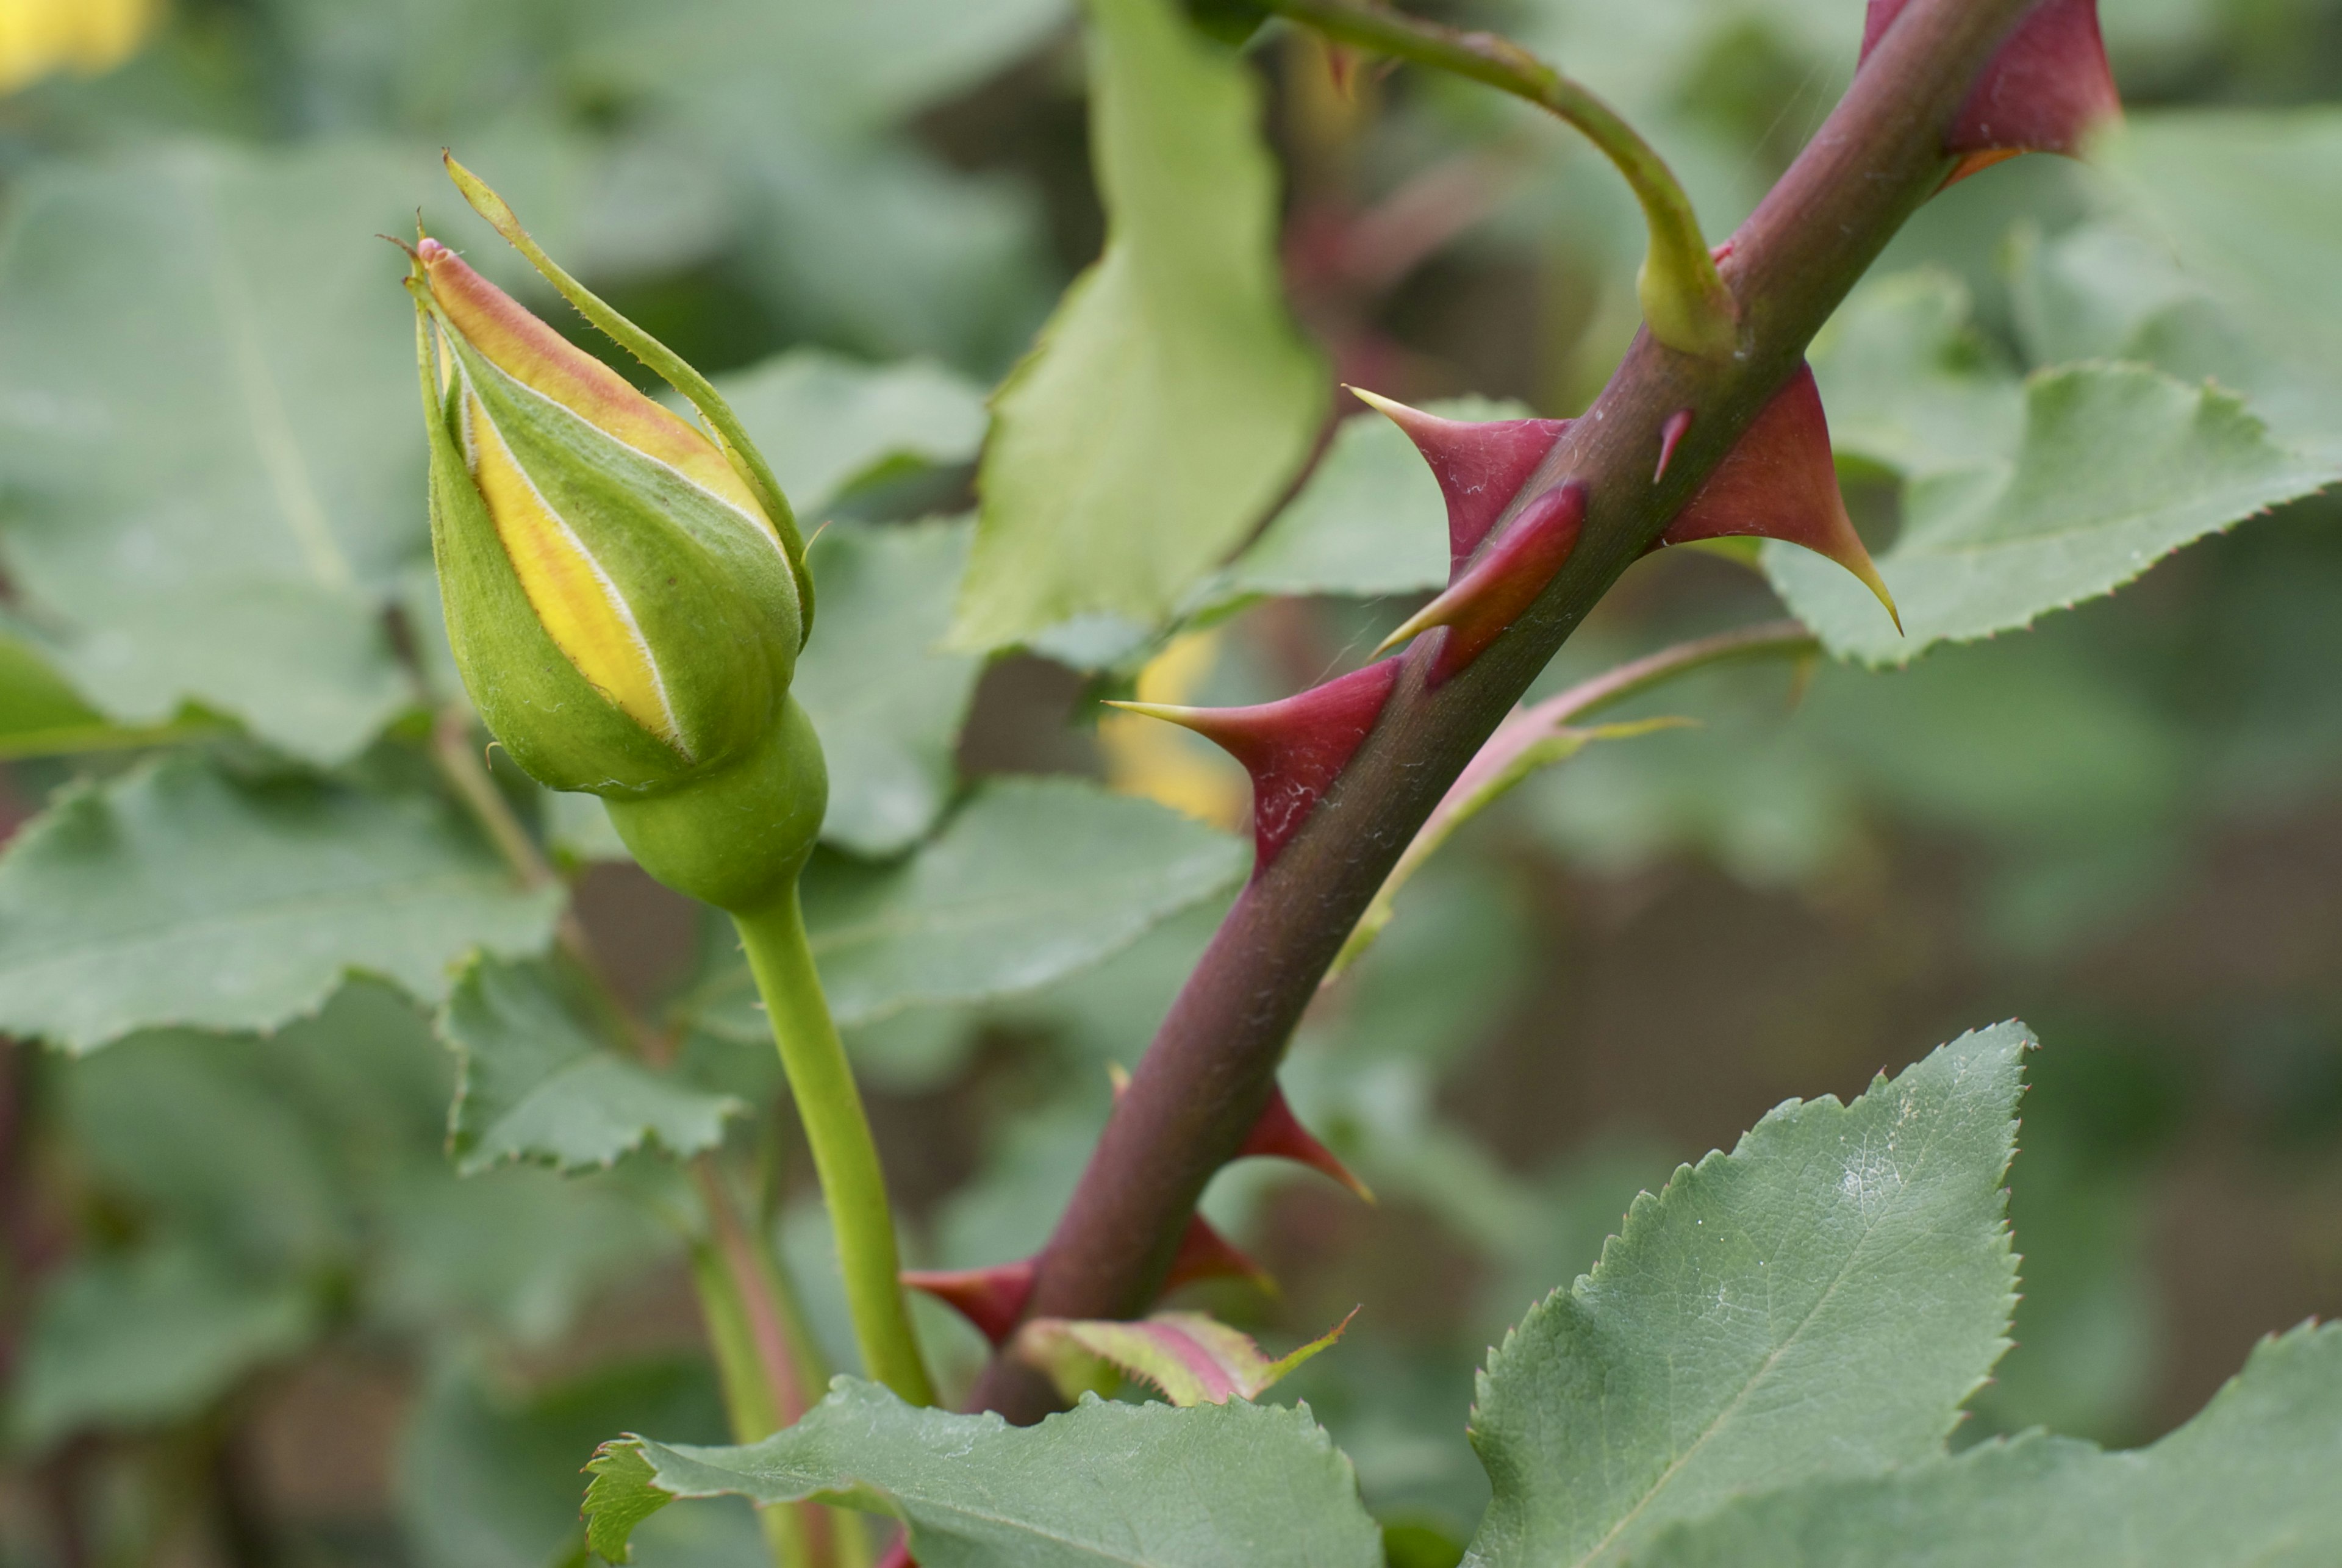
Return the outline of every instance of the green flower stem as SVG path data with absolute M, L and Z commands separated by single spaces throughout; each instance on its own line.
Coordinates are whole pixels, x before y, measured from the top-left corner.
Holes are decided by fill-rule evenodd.
M 1259 0 L 1264 7 L 1344 44 L 1441 69 L 1515 95 L 1544 108 L 1584 134 L 1626 178 L 1644 212 L 1650 245 L 1639 283 L 1640 300 L 1654 337 L 1674 349 L 1710 356 L 1731 355 L 1739 340 L 1737 315 L 1730 292 L 1722 281 L 1688 197 L 1659 155 L 1628 123 L 1599 97 L 1507 39 L 1485 32 L 1462 32 L 1357 0 Z
M 773 1027 L 786 1077 L 802 1121 L 834 1228 L 850 1313 L 866 1373 L 913 1404 L 933 1404 L 935 1397 L 909 1319 L 884 1177 L 861 1099 L 828 1009 L 805 934 L 795 883 L 780 899 L 761 911 L 734 916 Z

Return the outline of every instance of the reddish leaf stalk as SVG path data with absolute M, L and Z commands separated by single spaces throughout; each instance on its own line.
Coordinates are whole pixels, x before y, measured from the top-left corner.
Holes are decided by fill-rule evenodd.
M 1725 275 L 1742 312 L 1742 350 L 1724 359 L 1676 354 L 1640 335 L 1592 409 L 1572 425 L 1506 507 L 1506 517 L 1565 478 L 1586 485 L 1589 500 L 1580 543 L 1534 604 L 1469 665 L 1432 689 L 1426 679 L 1446 634 L 1418 640 L 1375 728 L 1305 823 L 1238 899 L 1136 1068 L 1037 1266 L 1026 1315 L 1088 1319 L 1142 1315 L 1168 1276 L 1193 1208 L 1209 1178 L 1238 1151 L 1270 1098 L 1284 1045 L 1346 936 L 1420 824 L 1547 662 L 1621 574 L 1659 536 L 1800 363 L 1807 344 L 1899 227 L 1954 167 L 1945 135 L 1994 50 L 2028 8 L 2027 0 L 1911 0 L 1824 126 L 1732 241 Z M 1058 1404 L 1046 1378 L 996 1356 L 975 1387 L 972 1403 L 1029 1423 Z M 1695 411 L 1659 482 L 1652 481 L 1670 414 Z

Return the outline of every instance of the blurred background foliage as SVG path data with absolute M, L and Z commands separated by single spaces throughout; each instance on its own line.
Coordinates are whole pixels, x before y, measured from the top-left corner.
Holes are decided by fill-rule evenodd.
M 367 606 L 401 605 L 438 690 L 405 306 L 370 232 L 447 215 L 432 155 L 454 145 L 596 289 L 733 388 L 821 543 L 824 632 L 803 682 L 842 777 L 812 900 L 866 914 L 952 896 L 932 834 L 1057 849 L 1060 878 L 1151 875 L 1154 904 L 1109 930 L 1086 908 L 939 948 L 826 958 L 920 1261 L 972 1266 L 1037 1245 L 1086 1156 L 1110 1092 L 1206 938 L 1241 856 L 1223 835 L 1000 776 L 1068 774 L 1233 830 L 1242 776 L 1182 735 L 1096 714 L 1098 695 L 1234 703 L 1285 694 L 1370 647 L 1424 584 L 1264 549 L 1195 595 L 1185 628 L 1086 624 L 995 661 L 936 651 L 962 567 L 983 403 L 1105 232 L 1089 175 L 1079 35 L 1066 0 L 0 0 L 0 540 L 11 587 L 0 644 L 7 816 L 21 821 L 74 777 L 120 781 L 140 745 L 222 731 L 217 764 L 259 789 L 297 775 L 395 791 L 416 697 Z M 2314 498 L 2190 548 L 2118 596 L 1890 672 L 1769 666 L 1704 674 L 1643 704 L 1699 724 L 1589 749 L 1476 821 L 1405 894 L 1400 919 L 1310 1016 L 1285 1075 L 1294 1104 L 1382 1196 L 1370 1210 L 1311 1175 L 1239 1166 L 1206 1204 L 1283 1282 L 1275 1300 L 1230 1284 L 1198 1298 L 1281 1345 L 1368 1303 L 1347 1338 L 1293 1381 L 1354 1457 L 1398 1560 L 1435 1563 L 1476 1516 L 1486 1484 L 1460 1435 L 1473 1365 L 1529 1300 L 1589 1266 L 1628 1199 L 1793 1094 L 1847 1094 L 1974 1023 L 2020 1014 L 2042 1034 L 2012 1186 L 2026 1283 L 2012 1352 L 1969 1425 L 2142 1441 L 2192 1412 L 2258 1336 L 2342 1298 L 2342 518 Z M 724 1431 L 657 1162 L 604 1154 L 601 1172 L 455 1174 L 445 1146 L 455 1064 L 409 994 L 354 979 L 319 1010 L 288 990 L 272 1034 L 166 1027 L 125 974 L 85 1057 L 13 1048 L 0 1104 L 0 1348 L 8 1378 L 0 1562 L 533 1567 L 576 1556 L 577 1466 L 619 1430 L 716 1440 Z M 1339 376 L 1416 402 L 1472 394 L 1566 415 L 1591 399 L 1632 332 L 1640 223 L 1606 166 L 1513 103 L 1420 73 L 1336 75 L 1312 40 L 1272 30 L 1252 48 L 1284 173 L 1287 292 Z M 1854 66 L 1857 0 L 1484 0 L 1445 15 L 1507 30 L 1619 105 L 1681 173 L 1713 235 L 1728 232 L 1820 121 Z M 2000 373 L 2116 353 L 2194 375 L 2182 299 L 2102 217 L 2102 175 L 2035 157 L 1960 185 L 1921 213 L 1866 286 L 1968 302 L 1954 355 Z M 686 1025 L 685 1064 L 706 1091 L 770 1104 L 777 1079 L 722 942 L 616 856 L 598 809 L 535 803 L 624 988 Z M 2105 0 L 2114 66 L 2132 107 L 2312 105 L 2342 95 L 2342 6 L 2330 0 Z M 331 531 L 296 550 L 238 520 L 238 480 L 206 468 L 210 389 L 236 343 L 156 338 L 122 302 L 182 298 L 288 310 L 285 420 L 325 423 Z M 1637 566 L 1556 664 L 1549 687 L 1685 636 L 1779 613 L 1762 577 L 1682 551 Z M 1874 414 L 1850 362 L 1833 405 L 1850 499 L 1883 549 L 1907 466 L 1847 435 Z M 803 1159 L 781 1153 L 766 1174 L 835 1359 L 850 1364 Z M 640 1539 L 653 1565 L 757 1562 L 745 1510 L 668 1511 Z M 2342 400 L 2280 375 L 2256 407 L 2299 441 L 2335 444 Z M 2289 305 L 2313 336 L 2338 319 L 2332 207 L 2300 224 L 2329 281 Z M 1347 481 L 1437 552 L 1436 503 L 1370 471 Z M 960 1378 L 981 1347 L 941 1313 L 925 1319 Z

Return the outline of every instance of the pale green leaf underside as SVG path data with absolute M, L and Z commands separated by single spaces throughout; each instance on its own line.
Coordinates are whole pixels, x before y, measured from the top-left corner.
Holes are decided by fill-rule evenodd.
M 2016 1277 L 2000 1183 L 2010 1157 L 2025 1030 L 2014 1023 L 1966 1035 L 1853 1102 L 1790 1102 L 1767 1115 L 1734 1150 L 1678 1171 L 1661 1195 L 1638 1197 L 1593 1273 L 1536 1305 L 1494 1354 L 1480 1381 L 1472 1433 L 1495 1493 L 1468 1561 L 1484 1568 L 1537 1568 L 1620 1560 L 1666 1523 L 1704 1513 L 1735 1493 L 1831 1473 L 1865 1473 L 1937 1453 L 1958 1410 L 2004 1350 Z
M 715 383 L 769 464 L 795 511 L 809 529 L 822 520 L 822 510 L 852 486 L 898 467 L 966 463 L 974 458 L 986 433 L 983 389 L 944 367 L 919 360 L 872 366 L 821 350 L 798 348 Z M 830 606 L 826 597 L 820 606 L 826 634 Z
M 726 1121 L 749 1110 L 737 1098 L 699 1091 L 619 1055 L 581 1025 L 544 965 L 482 958 L 466 969 L 440 1014 L 439 1033 L 457 1051 L 460 1076 L 450 1116 L 450 1148 L 463 1174 L 475 1174 L 508 1161 L 541 1163 L 566 1172 L 608 1167 L 623 1155 L 654 1144 L 675 1156 L 686 1157 L 719 1144 Z
M 61 626 L 56 651 L 64 671 L 90 702 L 123 723 L 155 724 L 190 699 L 242 719 L 270 741 L 320 762 L 348 757 L 410 698 L 378 611 L 398 566 L 425 547 L 410 307 L 395 286 L 395 255 L 365 236 L 410 225 L 428 165 L 365 146 L 266 154 L 180 144 L 98 164 L 54 165 L 18 192 L 0 254 L 0 464 L 9 472 L 14 506 L 5 546 L 20 593 Z
M 1706 1520 L 1664 1533 L 1636 1557 L 1639 1568 L 2330 1568 L 2342 1555 L 2342 1325 L 2305 1326 L 2257 1346 L 2241 1373 L 2190 1423 L 2147 1449 L 2119 1453 L 2037 1433 L 1880 1477 L 1817 1483 L 1728 1503 Z
M 1160 921 L 1231 885 L 1248 864 L 1249 850 L 1239 841 L 1152 803 L 1112 794 L 1083 781 L 1063 778 L 998 779 L 985 784 L 936 836 L 897 864 L 874 867 L 826 860 L 809 871 L 803 894 L 811 944 L 836 1018 L 848 1028 L 916 1006 L 972 1002 L 1028 991 L 1107 958 Z M 716 975 L 694 999 L 692 1010 L 700 1024 L 733 1038 L 763 1040 L 769 1031 L 743 964 Z
M 385 976 L 427 1002 L 445 996 L 455 963 L 474 947 L 514 956 L 544 949 L 561 900 L 557 890 L 523 892 L 481 843 L 435 801 L 285 783 L 255 787 L 234 783 L 195 756 L 178 756 L 64 796 L 0 856 L 0 1028 L 82 1052 L 149 1025 L 269 1030 L 319 1007 L 351 972 Z
M 1274 166 L 1258 136 L 1259 100 L 1244 64 L 1189 29 L 1170 0 L 1090 0 L 1093 154 L 1109 223 L 1105 255 L 1069 288 L 1033 353 L 996 394 L 994 428 L 979 475 L 982 505 L 974 557 L 959 599 L 953 642 L 976 652 L 1017 641 L 1078 615 L 1106 611 L 1149 625 L 1172 611 L 1185 589 L 1255 527 L 1306 456 L 1326 400 L 1322 368 L 1285 313 L 1274 240 L 1277 205 Z
M 2114 590 L 2177 548 L 2277 504 L 2313 492 L 2338 476 L 2333 468 L 2279 446 L 2237 398 L 2213 386 L 2190 386 L 2141 365 L 2090 363 L 2040 372 L 2023 385 L 2023 436 L 2008 456 L 1924 473 L 1907 486 L 1902 533 L 1877 564 L 1900 609 L 1905 634 L 1898 636 L 1862 585 L 1817 555 L 1774 543 L 1765 547 L 1764 566 L 1786 602 L 1837 654 L 1875 664 L 1903 663 L 1941 640 L 1969 640 L 2027 625 L 2039 615 Z
M 1345 418 L 1305 486 L 1213 586 L 1215 600 L 1247 594 L 1376 596 L 1432 591 L 1446 585 L 1450 562 L 1445 501 L 1429 466 L 1404 432 L 1377 412 Z M 1473 397 L 1426 404 L 1425 411 L 1452 419 L 1479 421 L 1526 418 L 1532 411 L 1517 403 Z
M 592 1543 L 606 1556 L 619 1557 L 629 1528 L 671 1498 L 741 1494 L 763 1504 L 813 1496 L 904 1519 L 921 1568 L 1379 1568 L 1379 1533 L 1358 1502 L 1353 1468 L 1304 1409 L 1231 1403 L 1192 1407 L 1103 1403 L 1094 1397 L 1031 1428 L 1012 1428 L 998 1417 L 908 1407 L 877 1386 L 841 1377 L 827 1398 L 791 1429 L 750 1447 L 688 1448 L 635 1439 L 597 1456 L 587 1506 Z

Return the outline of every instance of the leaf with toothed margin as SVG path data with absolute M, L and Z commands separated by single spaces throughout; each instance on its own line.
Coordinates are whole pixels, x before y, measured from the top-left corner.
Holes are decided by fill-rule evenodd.
M 790 1429 L 747 1447 L 695 1448 L 630 1438 L 605 1444 L 593 1461 L 586 1507 L 592 1549 L 622 1563 L 632 1528 L 676 1498 L 741 1494 L 762 1505 L 809 1498 L 902 1519 L 921 1568 L 1381 1568 L 1380 1533 L 1357 1499 L 1356 1473 L 1306 1410 L 1238 1402 L 1187 1407 L 1085 1401 L 1029 1428 L 1012 1427 L 1000 1418 L 910 1407 L 879 1386 L 840 1377 L 829 1395 Z
M 2257 1344 L 2244 1368 L 2192 1421 L 2145 1449 L 2121 1453 L 2036 1431 L 1873 1478 L 1822 1482 L 1729 1502 L 1707 1519 L 1665 1533 L 1636 1556 L 1637 1568 L 1859 1568 L 1891 1563 L 1917 1568 L 2323 1568 L 2342 1560 L 2342 1324 L 2307 1324 Z
M 1272 1362 L 1249 1336 L 1201 1313 L 1163 1312 L 1140 1321 L 1035 1319 L 1018 1332 L 1013 1354 L 1047 1375 L 1068 1401 L 1086 1392 L 1111 1395 L 1123 1377 L 1153 1384 L 1174 1407 L 1226 1403 L 1232 1397 L 1251 1400 L 1338 1340 L 1357 1309 L 1322 1336 Z
M 2022 1054 L 2033 1042 L 2022 1025 L 2007 1024 L 1963 1036 L 1846 1105 L 1832 1098 L 1781 1105 L 1726 1154 L 1678 1170 L 1661 1194 L 1638 1196 L 1592 1273 L 1536 1304 L 1494 1353 L 1479 1380 L 1471 1436 L 1493 1484 L 1493 1500 L 1466 1562 L 1477 1568 L 1542 1568 L 1624 1561 L 1667 1523 L 1705 1514 L 1736 1493 L 1829 1475 L 1866 1475 L 1937 1454 L 1965 1401 L 2005 1350 L 2016 1278 L 2001 1183 L 2012 1155 Z
M 2342 476 L 2336 468 L 2280 447 L 2237 398 L 2214 386 L 2190 386 L 2141 365 L 2085 363 L 2038 373 L 2027 383 L 2022 437 L 2007 457 L 1931 474 L 1906 486 L 1902 533 L 1877 564 L 1903 613 L 1907 636 L 1896 638 L 1853 584 L 1805 553 L 1768 545 L 1763 563 L 1778 593 L 1836 654 L 1874 664 L 1902 664 L 1939 641 L 1973 639 L 2029 624 L 2039 614 L 2113 591 L 2173 551 L 2268 507 L 2317 490 Z
M 1374 597 L 1432 591 L 1445 586 L 1450 575 L 1450 541 L 1440 521 L 1446 514 L 1440 484 L 1405 433 L 1380 414 L 1367 413 L 1343 419 L 1307 483 L 1202 598 L 1213 605 L 1252 594 Z M 1474 397 L 1429 402 L 1423 412 L 1453 421 L 1515 420 L 1531 414 L 1525 404 Z
M 809 867 L 803 890 L 810 940 L 836 1017 L 846 1027 L 870 1023 L 913 1008 L 986 1000 L 1030 991 L 1104 961 L 1165 919 L 1234 884 L 1245 871 L 1242 842 L 1151 802 L 1111 794 L 1086 780 L 1057 778 L 999 778 L 982 784 L 938 833 L 900 861 L 876 865 L 824 854 Z M 769 1028 L 744 961 L 727 953 L 680 1005 L 684 1017 L 723 1038 L 769 1044 Z
M 1946 136 L 1945 151 L 1966 155 L 1951 178 L 1957 180 L 2007 155 L 2027 151 L 2077 154 L 2095 126 L 2120 116 L 2121 104 L 2100 35 L 2097 0 L 2040 0 L 2017 25 L 1976 82 Z M 1868 0 L 1861 56 L 1867 59 L 1908 0 Z
M 1080 614 L 1105 611 L 1151 624 L 1174 610 L 1183 592 L 1256 527 L 1306 459 L 1326 404 L 1323 368 L 1286 313 L 1275 246 L 1275 168 L 1259 137 L 1259 96 L 1242 60 L 1189 29 L 1174 0 L 1088 0 L 1092 142 L 1109 235 L 1102 259 L 1073 283 L 1034 350 L 994 395 L 995 424 L 978 474 L 983 505 L 950 644 L 976 653 L 1026 638 Z
M 1236 708 L 1201 708 L 1119 701 L 1112 705 L 1187 727 L 1225 749 L 1246 768 L 1252 779 L 1256 871 L 1269 864 L 1286 842 L 1300 830 L 1326 792 L 1374 727 L 1396 684 L 1401 662 L 1386 658 L 1279 702 Z
M 243 783 L 184 753 L 98 784 L 69 789 L 0 856 L 0 1029 L 83 1053 L 141 1028 L 173 1024 L 218 1030 L 274 1029 L 319 1007 L 353 972 L 386 976 L 425 1002 L 445 996 L 456 964 L 475 947 L 514 957 L 545 950 L 562 901 L 560 889 L 522 891 L 478 837 L 436 797 L 397 796 L 306 782 Z
M 449 1117 L 449 1150 L 461 1174 L 474 1175 L 507 1162 L 543 1164 L 568 1173 L 608 1167 L 626 1154 L 654 1144 L 673 1157 L 687 1157 L 720 1144 L 727 1120 L 748 1114 L 749 1106 L 733 1096 L 707 1093 L 623 1057 L 581 1024 L 555 974 L 542 963 L 516 964 L 481 956 L 466 968 L 438 1015 L 438 1033 L 457 1054 L 459 1080 Z

